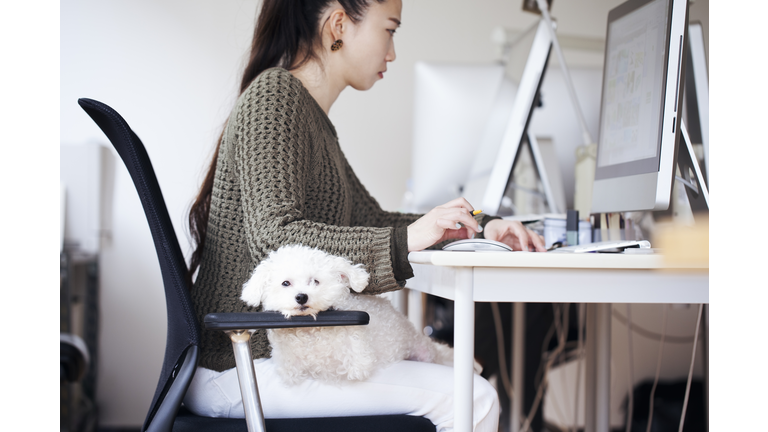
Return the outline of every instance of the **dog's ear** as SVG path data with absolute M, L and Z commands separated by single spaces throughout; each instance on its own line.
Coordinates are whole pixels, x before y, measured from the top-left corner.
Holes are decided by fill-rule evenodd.
M 367 287 L 369 279 L 369 275 L 362 264 L 353 265 L 348 260 L 341 258 L 343 263 L 339 265 L 337 269 L 342 280 L 346 284 L 353 290 L 358 293 L 362 292 Z
M 248 280 L 244 283 L 241 298 L 244 302 L 253 307 L 258 307 L 261 303 L 265 289 L 269 280 L 269 274 L 272 263 L 268 260 L 265 260 L 257 266 Z

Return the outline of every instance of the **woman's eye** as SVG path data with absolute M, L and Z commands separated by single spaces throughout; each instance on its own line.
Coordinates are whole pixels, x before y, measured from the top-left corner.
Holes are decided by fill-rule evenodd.
M 387 31 L 389 32 L 391 36 L 395 36 L 394 35 L 396 32 L 396 30 L 392 29 L 388 29 Z
M 282 286 L 287 287 L 291 285 L 289 281 L 283 281 L 282 284 Z

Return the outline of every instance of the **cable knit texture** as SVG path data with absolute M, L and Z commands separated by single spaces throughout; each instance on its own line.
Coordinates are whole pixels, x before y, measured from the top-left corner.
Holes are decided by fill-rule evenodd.
M 204 250 L 198 275 L 192 290 L 197 316 L 201 323 L 205 314 L 216 312 L 242 312 L 255 311 L 239 299 L 243 284 L 260 261 L 271 251 L 288 244 L 302 244 L 350 259 L 353 263 L 362 263 L 372 278 L 364 293 L 377 294 L 401 288 L 405 284 L 394 277 L 391 246 L 394 227 L 407 226 L 421 215 L 384 212 L 356 177 L 339 146 L 335 129 L 330 120 L 299 80 L 283 69 L 273 68 L 261 73 L 239 98 L 230 116 L 219 151 Z M 200 366 L 219 371 L 233 368 L 235 363 L 231 342 L 222 332 L 202 329 Z M 269 357 L 269 347 L 265 332 L 258 331 L 253 336 L 251 346 L 254 358 Z

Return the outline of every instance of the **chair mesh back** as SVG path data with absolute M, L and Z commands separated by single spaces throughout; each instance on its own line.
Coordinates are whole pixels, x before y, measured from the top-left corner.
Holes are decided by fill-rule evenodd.
M 130 174 L 138 193 L 146 215 L 152 235 L 160 264 L 165 291 L 168 323 L 165 355 L 160 378 L 152 403 L 147 423 L 161 400 L 161 394 L 169 379 L 173 377 L 173 369 L 188 347 L 199 345 L 199 328 L 195 317 L 190 295 L 185 276 L 187 268 L 156 177 L 149 157 L 141 141 L 119 114 L 107 105 L 94 100 L 82 98 L 77 102 L 103 131 L 119 154 Z

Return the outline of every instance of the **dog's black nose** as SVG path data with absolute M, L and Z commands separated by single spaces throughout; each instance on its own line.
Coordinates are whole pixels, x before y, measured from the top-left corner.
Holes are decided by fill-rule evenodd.
M 306 294 L 302 293 L 297 295 L 296 295 L 295 299 L 298 304 L 303 305 L 307 302 L 308 298 L 308 297 Z

